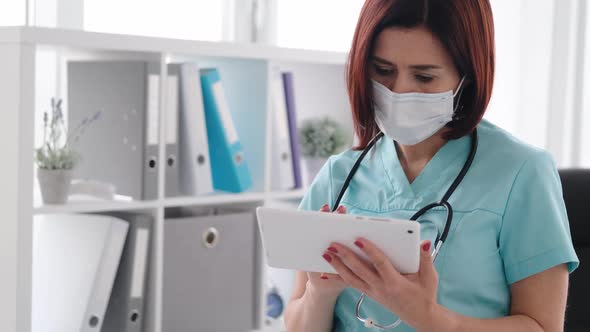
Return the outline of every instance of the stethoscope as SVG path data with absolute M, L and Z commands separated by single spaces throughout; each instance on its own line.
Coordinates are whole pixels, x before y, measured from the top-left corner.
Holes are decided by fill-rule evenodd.
M 431 209 L 438 207 L 443 207 L 446 211 L 447 215 L 443 232 L 436 245 L 432 253 L 433 261 L 435 261 L 441 246 L 446 240 L 452 222 L 453 212 L 452 207 L 448 201 L 451 196 L 462 181 L 470 168 L 476 153 L 478 145 L 478 137 L 477 132 L 475 129 L 471 136 L 472 140 L 469 155 L 460 172 L 439 202 L 435 202 L 427 205 L 414 214 L 409 220 L 415 221 Z M 365 148 L 360 155 L 353 166 L 346 179 L 332 208 L 332 213 L 336 210 L 353 177 L 357 171 L 362 161 L 366 155 L 380 138 L 385 135 L 381 132 L 373 138 Z M 388 330 L 396 328 L 402 322 L 399 318 L 392 324 L 384 326 L 376 323 L 373 319 L 361 317 L 360 310 L 366 294 L 362 293 L 356 305 L 356 317 L 368 327 L 373 327 L 382 330 Z

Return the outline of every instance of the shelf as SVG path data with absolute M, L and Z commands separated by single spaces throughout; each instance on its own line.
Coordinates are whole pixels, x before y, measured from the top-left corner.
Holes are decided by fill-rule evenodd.
M 265 198 L 265 193 L 250 192 L 236 194 L 214 194 L 205 196 L 193 197 L 181 197 L 169 198 L 159 201 L 81 201 L 69 202 L 63 205 L 43 205 L 39 204 L 34 207 L 34 214 L 82 213 L 110 212 L 115 211 L 128 211 L 150 209 L 161 207 L 172 207 L 221 205 L 234 204 L 263 203 Z
M 280 320 L 273 323 L 271 325 L 265 326 L 261 328 L 256 330 L 252 330 L 251 332 L 283 332 L 287 331 L 282 320 L 281 318 Z
M 82 213 L 115 212 L 113 211 L 125 211 L 142 210 L 154 208 L 158 206 L 158 201 L 89 201 L 87 202 L 69 202 L 63 205 L 39 205 L 34 207 L 34 214 L 59 214 Z
M 250 331 L 252 332 L 284 332 L 286 331 L 285 328 L 280 327 L 276 327 L 270 326 L 272 327 L 266 327 L 261 329 L 255 330 Z
M 134 52 L 169 53 L 174 55 L 197 56 L 211 56 L 301 62 L 321 64 L 344 65 L 346 61 L 346 53 L 282 48 L 278 47 L 256 44 L 183 40 L 177 39 L 111 34 L 74 30 L 34 27 L 6 27 L 0 29 L 0 43 L 25 43 L 87 49 Z
M 265 193 L 255 192 L 244 192 L 246 193 L 230 194 L 223 193 L 221 194 L 214 194 L 196 197 L 184 197 L 168 198 L 164 200 L 164 207 L 200 206 L 210 205 L 238 204 L 263 202 L 265 197 Z
M 267 194 L 267 199 L 272 200 L 298 200 L 302 199 L 306 192 L 306 190 L 304 189 L 298 189 L 296 190 L 280 192 L 271 192 Z

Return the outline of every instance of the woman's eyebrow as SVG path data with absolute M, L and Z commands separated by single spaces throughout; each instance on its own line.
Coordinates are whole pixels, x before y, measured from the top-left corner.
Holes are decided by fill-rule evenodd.
M 373 60 L 382 64 L 388 65 L 390 66 L 394 66 L 394 64 L 389 61 L 386 60 L 377 56 L 372 56 Z
M 408 66 L 412 69 L 417 70 L 424 70 L 439 69 L 443 68 L 441 66 L 432 64 L 416 64 Z M 373 56 L 372 59 L 376 62 L 386 65 L 391 66 L 396 66 L 393 63 L 377 56 Z
M 416 65 L 410 65 L 411 70 L 412 69 L 419 70 L 426 70 L 437 69 L 441 69 L 442 67 L 437 65 L 429 64 L 418 64 Z

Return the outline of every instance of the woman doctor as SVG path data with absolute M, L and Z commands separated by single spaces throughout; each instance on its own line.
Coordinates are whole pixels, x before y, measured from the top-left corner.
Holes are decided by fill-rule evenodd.
M 544 151 L 529 146 L 482 118 L 489 101 L 494 77 L 494 39 L 492 11 L 488 0 L 366 0 L 358 21 L 347 68 L 347 85 L 358 144 L 355 148 L 331 158 L 319 173 L 300 205 L 300 209 L 330 212 L 348 174 L 364 148 L 376 141 L 359 166 L 334 212 L 408 219 L 430 202 L 439 202 L 465 166 L 471 153 L 477 151 L 463 178 L 447 200 L 454 212 L 450 229 L 434 263 L 431 253 L 445 226 L 446 210 L 439 205 L 418 218 L 422 231 L 420 272 L 410 275 L 399 274 L 381 251 L 368 240 L 360 238 L 353 243 L 332 243 L 322 255 L 338 274 L 298 273 L 294 292 L 286 310 L 285 319 L 288 331 L 374 331 L 400 320 L 399 331 L 563 331 L 569 275 L 579 264 L 572 243 L 558 175 L 551 157 Z M 370 264 L 362 260 L 349 248 L 356 245 L 370 258 Z M 356 314 L 355 310 L 361 293 L 368 295 Z

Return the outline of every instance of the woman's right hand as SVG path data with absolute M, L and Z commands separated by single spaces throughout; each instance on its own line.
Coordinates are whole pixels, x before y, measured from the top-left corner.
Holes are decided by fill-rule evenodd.
M 337 296 L 340 292 L 346 288 L 346 284 L 338 274 L 323 273 L 307 272 L 308 277 L 307 288 L 311 290 L 315 294 L 322 296 L 331 296 L 329 295 Z M 335 212 L 343 214 L 346 213 L 346 208 L 343 206 L 339 206 Z M 326 204 L 319 210 L 322 212 L 330 212 L 330 207 Z

